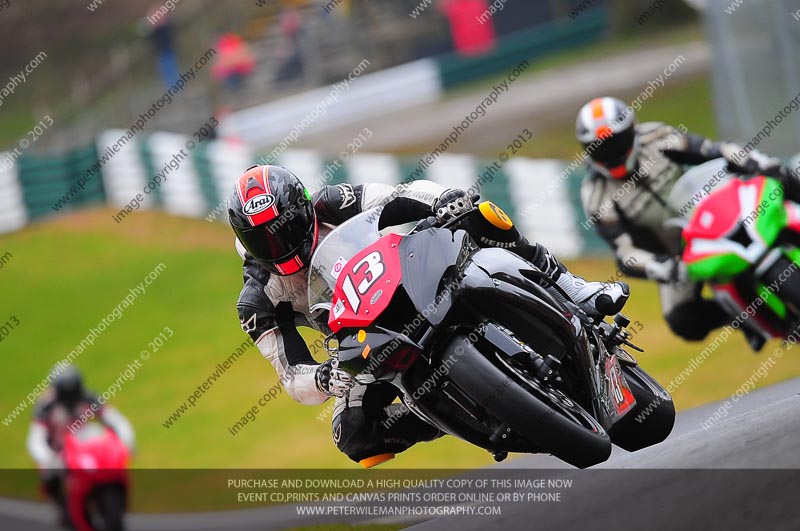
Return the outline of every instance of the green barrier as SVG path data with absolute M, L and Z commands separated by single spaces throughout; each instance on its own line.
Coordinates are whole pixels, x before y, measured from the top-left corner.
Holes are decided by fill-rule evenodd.
M 476 183 L 482 183 L 480 190 L 481 200 L 488 200 L 493 202 L 509 215 L 512 220 L 516 220 L 517 216 L 516 209 L 512 200 L 510 192 L 510 185 L 508 177 L 502 167 L 498 170 L 493 166 L 496 161 L 492 160 L 481 160 L 477 169 L 479 174 L 476 179 Z
M 22 186 L 23 196 L 30 219 L 55 214 L 54 205 L 63 205 L 57 210 L 79 208 L 87 205 L 105 201 L 105 191 L 103 185 L 102 172 L 93 175 L 91 179 L 84 181 L 81 188 L 79 181 L 99 158 L 95 145 L 84 146 L 59 155 L 42 155 L 30 153 L 23 154 L 18 160 L 19 179 Z
M 448 89 L 467 82 L 506 72 L 516 67 L 523 61 L 531 61 L 550 54 L 592 43 L 601 39 L 609 25 L 609 17 L 607 8 L 599 7 L 583 13 L 574 20 L 568 19 L 546 23 L 531 29 L 515 33 L 499 40 L 497 48 L 493 52 L 477 57 L 466 58 L 453 53 L 437 58 L 444 88 Z
M 150 138 L 148 137 L 138 142 L 137 147 L 144 168 L 146 173 L 146 182 L 148 183 L 155 178 L 156 174 L 160 172 L 160 169 L 156 168 L 153 158 L 152 150 L 150 147 Z M 154 199 L 156 205 L 163 206 L 164 203 L 160 186 L 156 186 L 151 195 Z
M 191 158 L 197 173 L 198 184 L 207 206 L 209 212 L 223 200 L 219 195 L 208 155 L 208 149 L 210 144 L 206 141 L 198 145 L 196 149 L 192 151 Z
M 409 183 L 421 179 L 425 179 L 425 170 L 423 169 L 421 173 L 416 172 L 420 166 L 421 158 L 405 157 L 398 158 L 398 165 L 400 173 L 400 183 Z
M 102 170 L 80 185 L 87 172 L 98 160 L 97 148 L 93 144 L 58 155 L 25 154 L 18 159 L 18 169 L 24 201 L 31 219 L 106 201 Z M 473 188 L 485 200 L 493 201 L 515 219 L 522 215 L 515 199 L 507 167 L 492 159 L 480 158 L 475 160 Z M 597 235 L 593 227 L 586 224 L 586 218 L 581 208 L 580 188 L 585 169 L 580 167 L 566 180 L 568 199 L 574 213 L 576 235 L 585 254 L 607 254 L 609 248 Z M 226 198 L 220 196 L 216 183 L 215 168 L 209 158 L 208 145 L 202 143 L 191 155 L 198 185 L 208 212 L 213 214 L 212 219 L 224 217 Z M 430 178 L 427 168 L 418 172 L 420 159 L 408 156 L 396 158 L 400 183 Z M 352 181 L 347 165 L 337 160 L 327 162 L 320 177 L 328 184 L 338 184 Z M 156 173 L 152 151 L 147 141 L 138 142 L 139 161 L 149 181 Z M 157 205 L 163 206 L 163 197 L 157 195 Z M 107 173 L 107 177 L 112 180 L 118 177 Z
M 320 177 L 325 185 L 334 185 L 348 182 L 347 175 L 346 165 L 339 159 L 334 160 L 325 161 L 325 165 L 323 168 L 323 173 Z

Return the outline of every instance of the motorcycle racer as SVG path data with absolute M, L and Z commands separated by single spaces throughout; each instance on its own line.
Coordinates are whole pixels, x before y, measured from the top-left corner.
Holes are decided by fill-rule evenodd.
M 325 186 L 312 196 L 296 176 L 282 166 L 252 166 L 238 179 L 229 201 L 229 221 L 236 235 L 235 246 L 243 261 L 244 283 L 237 304 L 241 325 L 275 369 L 286 391 L 295 400 L 306 405 L 315 405 L 335 396 L 332 427 L 334 442 L 345 455 L 364 466 L 373 466 L 419 442 L 432 440 L 442 434 L 409 411 L 399 411 L 401 404 L 392 404 L 398 393 L 387 381 L 361 386 L 335 367 L 332 359 L 317 363 L 296 327 L 309 326 L 327 333 L 326 319 L 310 313 L 307 296 L 308 268 L 315 246 L 336 226 L 364 211 L 381 206 L 379 226 L 383 228 L 434 217 L 441 222 L 474 210 L 465 228 L 480 246 L 506 248 L 527 259 L 549 275 L 566 294 L 591 315 L 613 315 L 628 301 L 629 289 L 624 283 L 589 282 L 572 274 L 541 245 L 528 243 L 502 211 L 489 203 L 484 203 L 476 210 L 470 197 L 463 191 L 444 188 L 434 182 L 420 180 L 395 187 L 379 184 Z
M 81 374 L 74 366 L 67 366 L 57 373 L 50 388 L 46 390 L 37 404 L 27 439 L 27 450 L 38 466 L 43 491 L 57 506 L 60 524 L 67 528 L 71 528 L 64 489 L 65 466 L 61 454 L 63 446 L 63 434 L 88 411 L 93 411 L 98 420 L 112 429 L 123 443 L 131 450 L 134 446 L 135 435 L 132 427 L 128 420 L 114 408 L 100 403 L 97 396 L 89 392 L 84 386 Z
M 660 283 L 660 295 L 663 315 L 673 332 L 686 340 L 701 341 L 712 330 L 730 322 L 730 318 L 717 302 L 702 298 L 702 283 L 688 282 L 686 265 L 679 259 L 679 243 L 663 225 L 664 221 L 680 215 L 667 204 L 666 199 L 674 185 L 683 174 L 686 165 L 694 165 L 724 157 L 731 172 L 746 174 L 761 173 L 771 175 L 780 173 L 780 161 L 754 150 L 748 151 L 731 142 L 716 142 L 660 122 L 636 123 L 634 112 L 618 99 L 604 97 L 592 100 L 581 108 L 576 121 L 576 136 L 588 156 L 588 172 L 581 187 L 581 198 L 588 221 L 613 250 L 621 272 L 632 277 L 649 279 Z

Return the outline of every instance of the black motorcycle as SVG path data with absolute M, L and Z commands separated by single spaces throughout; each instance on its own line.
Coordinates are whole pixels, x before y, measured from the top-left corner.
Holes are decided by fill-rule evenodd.
M 497 248 L 480 248 L 458 224 L 471 212 L 438 227 L 426 219 L 405 235 L 393 234 L 381 235 L 378 229 L 379 209 L 355 217 L 333 230 L 319 245 L 313 257 L 309 279 L 309 307 L 314 311 L 327 311 L 330 331 L 325 348 L 338 359 L 338 366 L 364 385 L 386 379 L 399 389 L 405 406 L 438 429 L 490 451 L 499 462 L 510 452 L 549 453 L 576 467 L 588 467 L 608 460 L 613 443 L 631 452 L 663 441 L 672 431 L 676 411 L 669 393 L 647 373 L 622 346 L 642 350 L 630 343 L 629 320 L 620 313 L 611 323 L 586 315 L 551 279 L 526 260 L 509 251 Z M 552 295 L 543 285 L 551 286 L 561 297 Z

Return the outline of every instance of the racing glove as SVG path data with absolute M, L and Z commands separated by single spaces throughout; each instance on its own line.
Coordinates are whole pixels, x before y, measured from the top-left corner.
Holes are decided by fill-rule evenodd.
M 795 202 L 800 202 L 800 167 L 793 168 L 789 165 L 784 165 L 781 171 L 780 180 L 783 186 L 785 198 Z
M 688 269 L 685 262 L 677 258 L 668 257 L 670 258 L 653 260 L 645 265 L 645 273 L 648 279 L 654 281 L 667 284 L 678 283 L 682 283 L 688 281 Z
M 741 155 L 741 147 L 735 144 L 726 142 L 721 144 L 719 148 L 721 156 L 727 161 L 729 170 L 734 173 L 750 175 L 761 174 L 771 176 L 780 176 L 782 167 L 780 159 L 766 155 L 756 150 L 751 151 L 743 157 Z
M 318 390 L 322 393 L 332 397 L 344 397 L 355 384 L 355 382 L 348 373 L 337 368 L 337 360 L 330 358 L 318 366 L 316 373 L 316 382 Z
M 480 199 L 480 195 L 469 196 L 465 191 L 457 189 L 448 189 L 440 195 L 433 207 L 433 211 L 437 219 L 440 223 L 444 223 L 462 214 L 472 211 L 476 202 Z

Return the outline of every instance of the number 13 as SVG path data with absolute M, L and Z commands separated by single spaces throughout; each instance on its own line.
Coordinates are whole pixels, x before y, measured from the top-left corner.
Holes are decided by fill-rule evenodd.
M 347 275 L 343 282 L 343 290 L 354 312 L 357 313 L 361 303 L 361 296 L 366 294 L 371 286 L 385 273 L 385 266 L 382 260 L 382 255 L 378 252 L 373 252 L 366 256 L 353 267 L 353 275 Z M 359 274 L 365 276 L 358 285 L 357 291 L 352 277 Z

